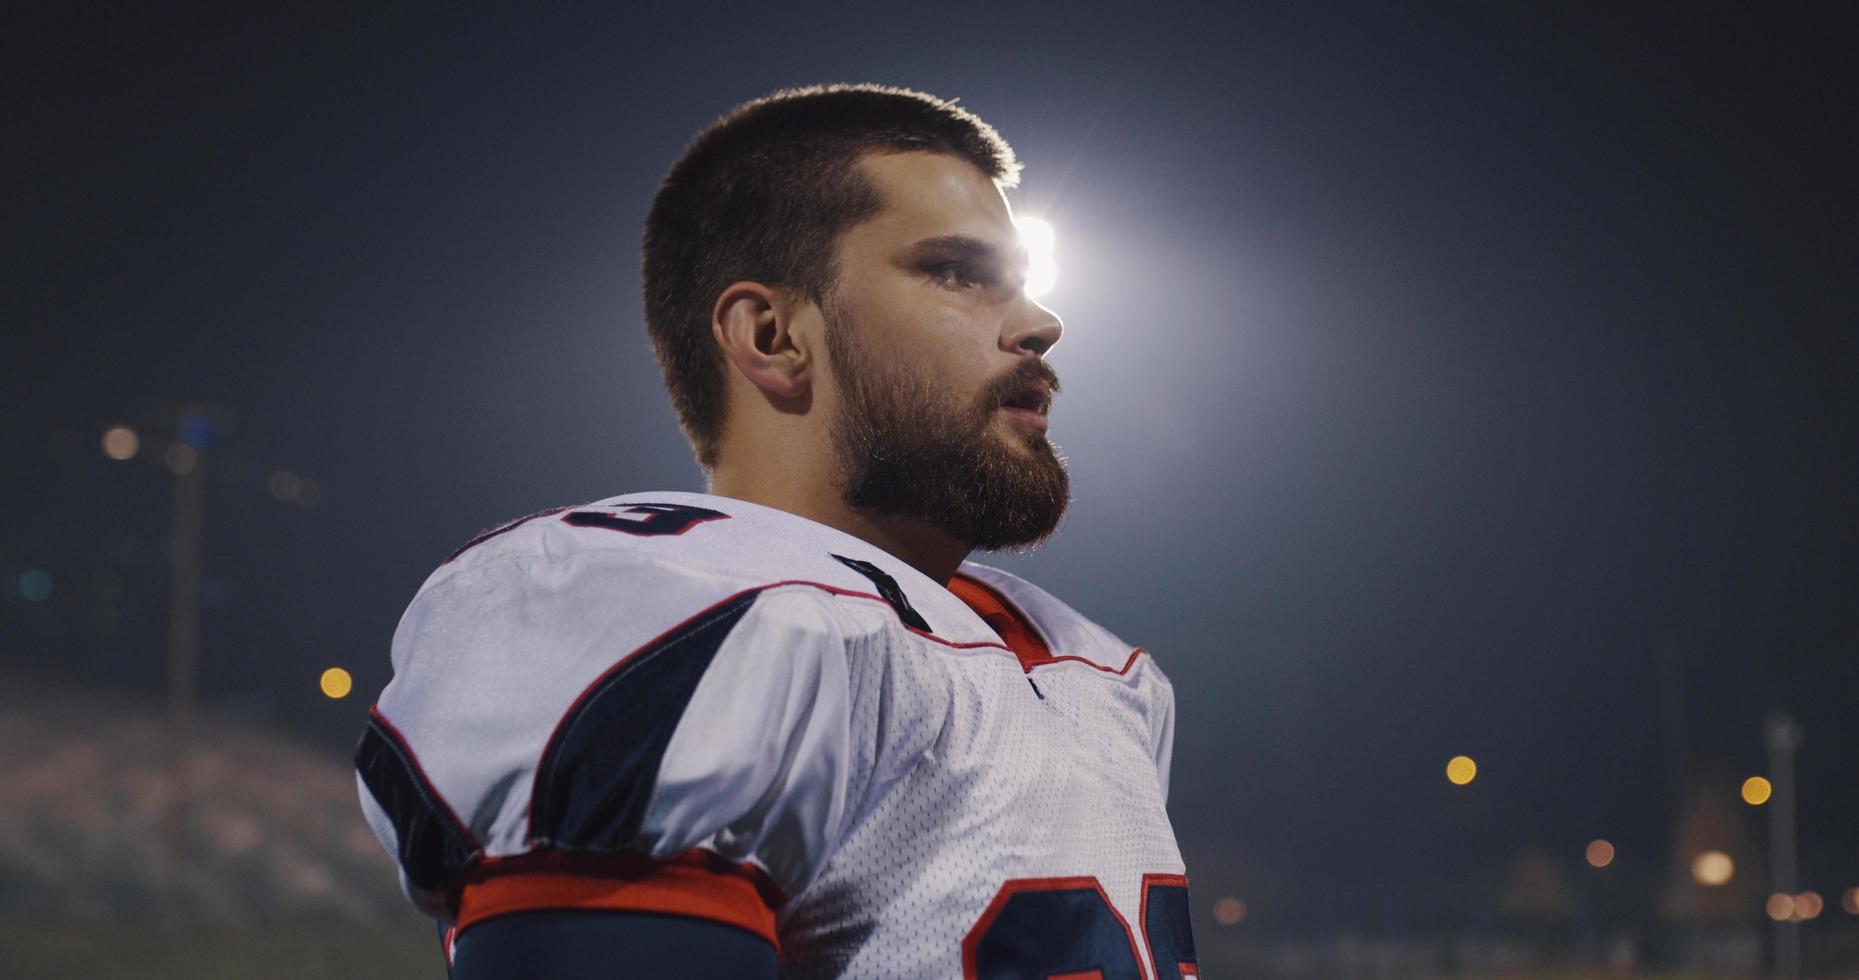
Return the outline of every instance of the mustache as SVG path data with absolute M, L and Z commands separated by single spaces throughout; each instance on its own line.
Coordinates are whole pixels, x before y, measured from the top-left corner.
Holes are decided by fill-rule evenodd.
M 1015 399 L 1030 386 L 1043 382 L 1055 397 L 1061 390 L 1060 380 L 1055 370 L 1041 358 L 1030 358 L 986 386 L 982 391 L 981 403 L 990 410 Z

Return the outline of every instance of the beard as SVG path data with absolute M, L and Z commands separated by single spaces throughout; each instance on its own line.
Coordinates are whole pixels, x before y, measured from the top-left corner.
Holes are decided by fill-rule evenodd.
M 1062 458 L 1042 431 L 1004 438 L 991 430 L 1003 405 L 1033 382 L 1044 381 L 1058 391 L 1057 374 L 1040 358 L 1028 358 L 984 387 L 975 401 L 965 404 L 902 364 L 882 359 L 858 340 L 856 329 L 829 311 L 826 317 L 829 359 L 843 393 L 831 432 L 843 480 L 842 497 L 850 507 L 924 522 L 979 550 L 1035 547 L 1054 532 L 1070 500 L 1068 475 Z

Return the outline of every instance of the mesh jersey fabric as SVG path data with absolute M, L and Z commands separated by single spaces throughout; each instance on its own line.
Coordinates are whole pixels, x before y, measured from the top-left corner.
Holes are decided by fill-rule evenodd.
M 494 880 L 530 882 L 501 891 L 508 910 L 551 901 L 547 875 L 597 895 L 563 904 L 676 912 L 730 922 L 777 942 L 785 976 L 962 977 L 981 927 L 1013 888 L 1040 881 L 1091 881 L 1126 929 L 1143 918 L 1148 885 L 1185 873 L 1164 806 L 1174 726 L 1172 689 L 1154 660 L 1014 575 L 969 562 L 961 568 L 1029 633 L 1011 648 L 963 598 L 866 542 L 787 513 L 706 494 L 646 492 L 543 513 L 486 534 L 435 571 L 410 604 L 392 643 L 394 678 L 381 694 L 357 755 L 360 801 L 382 843 L 400 861 L 402 885 L 416 905 L 441 920 L 458 920 L 461 896 Z

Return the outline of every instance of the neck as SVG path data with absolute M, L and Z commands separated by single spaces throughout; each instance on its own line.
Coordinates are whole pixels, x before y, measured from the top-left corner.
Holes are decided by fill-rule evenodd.
M 872 544 L 911 566 L 938 583 L 948 583 L 970 551 L 969 545 L 922 521 L 879 514 L 847 505 L 836 487 L 803 478 L 791 471 L 786 474 L 791 479 L 768 479 L 721 463 L 710 475 L 708 492 L 781 510 L 832 527 Z

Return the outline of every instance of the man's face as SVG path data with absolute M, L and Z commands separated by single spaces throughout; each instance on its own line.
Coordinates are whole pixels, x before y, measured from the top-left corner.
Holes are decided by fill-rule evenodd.
M 979 549 L 1037 544 L 1055 529 L 1070 498 L 1063 462 L 1046 436 L 1046 412 L 1059 381 L 1040 355 L 1060 337 L 1059 319 L 1024 294 L 1025 256 L 1003 197 L 991 180 L 966 161 L 940 154 L 909 152 L 868 155 L 859 165 L 887 202 L 881 214 L 844 232 L 837 245 L 837 282 L 824 308 L 829 358 L 839 394 L 832 427 L 848 505 L 922 520 Z

